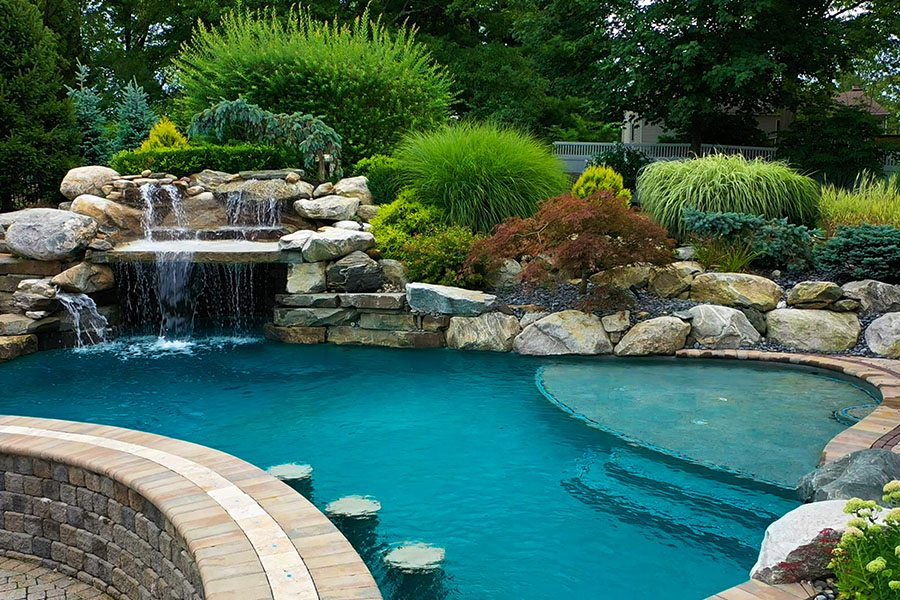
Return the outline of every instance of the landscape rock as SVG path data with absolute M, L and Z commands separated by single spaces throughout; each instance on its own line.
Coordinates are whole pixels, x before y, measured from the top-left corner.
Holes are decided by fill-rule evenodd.
M 90 294 L 96 292 L 115 288 L 115 278 L 113 269 L 106 265 L 82 262 L 66 270 L 52 278 L 51 282 L 59 287 L 65 292 Z
M 743 312 L 733 308 L 715 305 L 700 305 L 691 308 L 686 313 L 691 323 L 690 335 L 703 347 L 714 349 L 735 349 L 753 345 L 759 342 L 761 338 L 760 334 L 752 325 Z
M 275 308 L 274 322 L 275 326 L 289 327 L 293 326 L 316 327 L 347 324 L 355 320 L 358 315 L 357 309 L 347 308 Z
M 843 298 L 833 303 L 830 309 L 840 312 L 854 312 L 859 310 L 860 306 L 859 301 L 849 298 Z
M 831 559 L 831 551 L 836 547 L 852 516 L 844 512 L 846 500 L 829 500 L 802 505 L 783 516 L 767 528 L 758 559 L 751 571 L 751 577 L 769 584 L 781 584 L 824 579 L 831 574 L 827 566 Z
M 16 336 L 55 330 L 59 329 L 60 319 L 55 317 L 47 317 L 40 319 L 33 319 L 25 315 L 13 314 L 2 314 L 0 317 L 0 336 Z
M 238 174 L 241 179 L 246 180 L 284 180 L 288 183 L 296 183 L 306 173 L 301 169 L 273 169 L 271 170 L 256 170 L 240 171 Z
M 288 273 L 286 290 L 288 294 L 310 294 L 322 292 L 326 289 L 326 263 L 322 262 L 314 263 L 298 263 L 288 265 Z
M 465 316 L 476 316 L 494 309 L 497 304 L 496 296 L 477 291 L 447 286 L 421 283 L 410 283 L 406 285 L 407 302 L 411 310 L 415 312 L 430 314 L 441 314 Z
M 405 291 L 408 281 L 405 268 L 401 262 L 393 259 L 382 259 L 380 263 L 383 272 L 385 284 L 392 288 Z
M 338 294 L 334 293 L 299 293 L 297 294 L 277 294 L 275 298 L 277 304 L 282 306 L 312 308 L 337 308 L 340 304 L 340 299 Z
M 6 336 L 0 337 L 0 363 L 7 362 L 25 355 L 37 352 L 38 348 L 38 340 L 36 335 L 20 335 L 16 336 Z
M 488 288 L 496 290 L 512 288 L 520 282 L 521 274 L 523 269 L 521 265 L 518 261 L 511 259 L 504 259 L 497 268 L 492 270 L 486 277 L 486 281 Z
M 232 175 L 224 172 L 207 169 L 196 175 L 196 179 L 201 184 L 209 188 L 215 188 L 232 180 Z
M 264 335 L 266 339 L 277 341 L 284 343 L 303 344 L 312 344 L 325 343 L 327 327 L 300 327 L 296 326 L 288 327 L 282 327 L 269 323 L 264 326 Z
M 72 203 L 70 210 L 72 212 L 88 216 L 105 225 L 139 233 L 143 232 L 144 227 L 142 211 L 101 197 L 88 194 L 84 194 L 77 197 Z
M 17 289 L 13 295 L 14 302 L 17 308 L 23 312 L 56 309 L 58 306 L 56 298 L 57 293 L 57 289 L 49 277 L 42 279 L 31 279 L 23 280 L 18 284 Z
M 521 330 L 518 320 L 513 316 L 495 312 L 486 313 L 476 317 L 452 317 L 446 335 L 446 342 L 448 347 L 453 349 L 507 352 L 512 349 L 514 340 Z
M 94 237 L 98 228 L 98 222 L 92 218 L 72 212 L 53 209 L 36 208 L 24 211 L 9 228 L 6 234 L 6 243 L 12 252 L 24 257 L 45 261 L 50 261 L 74 259 L 83 255 L 88 245 Z
M 360 327 L 335 326 L 328 328 L 327 341 L 336 344 L 365 345 L 383 346 L 398 348 L 438 348 L 444 346 L 444 333 L 436 331 L 403 331 L 368 329 Z
M 892 285 L 873 280 L 864 280 L 845 284 L 842 288 L 845 296 L 858 301 L 860 305 L 861 313 L 883 313 L 900 311 L 900 285 Z
M 381 207 L 377 205 L 361 205 L 357 211 L 357 217 L 363 221 L 367 223 L 371 221 L 376 216 L 377 216 L 381 209 Z
M 797 308 L 810 309 L 821 309 L 828 308 L 835 302 L 841 299 L 844 293 L 840 286 L 830 282 L 818 281 L 807 281 L 796 284 L 787 294 L 787 305 Z
M 519 321 L 520 325 L 523 329 L 529 325 L 547 316 L 552 313 L 544 311 L 535 311 L 531 312 L 527 312 L 523 315 Z
M 876 501 L 882 504 L 883 487 L 892 480 L 900 480 L 900 456 L 887 449 L 867 449 L 848 454 L 809 473 L 800 479 L 798 486 L 799 498 L 804 502 L 818 502 L 828 500 L 847 500 L 853 498 Z
M 312 237 L 316 235 L 316 232 L 311 230 L 301 230 L 281 237 L 279 241 L 279 246 L 282 250 L 293 251 L 302 251 L 304 246 Z
M 168 227 L 175 227 L 182 225 L 192 229 L 213 229 L 224 226 L 228 221 L 227 212 L 224 204 L 218 201 L 212 192 L 203 192 L 192 197 L 184 198 L 181 203 L 184 223 L 179 224 L 177 214 L 171 210 L 162 221 L 162 225 Z
M 359 198 L 344 197 L 336 195 L 332 195 L 310 200 L 305 199 L 294 202 L 294 209 L 302 217 L 310 219 L 332 221 L 343 221 L 353 219 L 356 215 L 360 202 Z
M 406 307 L 406 293 L 342 293 L 339 296 L 341 306 L 350 306 L 361 309 L 374 310 L 400 310 Z
M 612 353 L 613 347 L 600 319 L 594 315 L 574 310 L 568 310 L 549 315 L 527 326 L 514 340 L 513 350 L 519 354 L 544 356 L 553 355 L 570 355 L 574 354 L 589 355 L 608 354 Z
M 648 286 L 653 270 L 653 266 L 648 263 L 635 263 L 635 264 L 616 267 L 597 273 L 591 276 L 589 280 L 592 284 L 599 286 L 611 286 L 626 290 L 631 288 L 640 289 Z
M 275 200 L 285 205 L 301 199 L 310 199 L 315 188 L 310 184 L 301 180 L 295 183 L 288 183 L 283 179 L 252 179 L 231 181 L 220 185 L 216 188 L 216 194 L 242 193 L 246 196 L 251 196 L 246 200 L 264 201 Z
M 338 259 L 356 251 L 365 251 L 375 246 L 375 238 L 371 233 L 365 232 L 350 231 L 332 228 L 328 228 L 324 231 L 316 232 L 304 242 L 302 251 L 304 260 L 308 262 L 328 261 Z
M 819 310 L 791 309 L 777 309 L 767 313 L 767 338 L 786 347 L 804 351 L 825 352 L 837 352 L 851 349 L 857 344 L 860 331 L 860 322 L 854 313 Z
M 373 198 L 368 186 L 368 179 L 364 176 L 360 176 L 342 179 L 335 184 L 333 188 L 333 193 L 337 195 L 358 198 L 363 205 L 373 205 Z
M 627 332 L 615 348 L 615 355 L 622 356 L 671 355 L 684 347 L 687 337 L 691 330 L 691 326 L 680 319 L 673 317 L 659 317 L 638 323 Z
M 883 315 L 874 320 L 866 329 L 865 334 L 865 339 L 869 349 L 879 355 L 891 358 L 900 358 L 900 312 L 891 312 Z
M 689 261 L 678 261 L 652 271 L 649 287 L 650 291 L 661 298 L 675 298 L 684 293 L 689 291 L 695 276 L 704 271 L 703 266 L 697 262 Z
M 343 221 L 338 221 L 332 224 L 332 226 L 338 229 L 344 229 L 354 231 L 359 231 L 363 230 L 363 224 L 357 221 L 353 220 L 341 220 Z
M 326 270 L 327 289 L 332 291 L 351 292 L 375 292 L 382 287 L 384 280 L 382 268 L 377 262 L 361 251 L 355 251 L 333 263 Z
M 104 186 L 119 178 L 119 173 L 108 167 L 95 165 L 79 167 L 69 170 L 60 184 L 60 192 L 69 200 L 73 200 L 82 194 L 101 195 Z
M 773 281 L 760 276 L 735 273 L 704 273 L 696 276 L 691 284 L 690 299 L 694 301 L 728 306 L 753 308 L 763 312 L 767 312 L 776 308 L 783 295 L 783 289 Z
M 324 182 L 315 187 L 313 193 L 312 198 L 318 198 L 334 194 L 334 184 L 330 182 Z
M 627 310 L 623 310 L 601 318 L 601 321 L 605 330 L 609 333 L 618 333 L 627 331 L 631 325 L 631 313 Z
M 766 317 L 764 313 L 754 308 L 746 307 L 737 307 L 747 318 L 751 324 L 761 336 L 765 336 L 767 332 L 767 326 Z

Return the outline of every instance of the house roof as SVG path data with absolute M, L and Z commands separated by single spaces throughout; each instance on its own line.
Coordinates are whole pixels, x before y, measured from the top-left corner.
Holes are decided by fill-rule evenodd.
M 853 87 L 851 90 L 838 93 L 835 98 L 836 102 L 848 106 L 857 106 L 868 112 L 875 117 L 886 117 L 890 115 L 890 112 L 864 93 L 860 87 Z

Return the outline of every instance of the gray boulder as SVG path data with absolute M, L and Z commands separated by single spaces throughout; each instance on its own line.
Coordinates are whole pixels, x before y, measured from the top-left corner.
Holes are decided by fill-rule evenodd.
M 588 355 L 611 354 L 613 347 L 600 319 L 594 315 L 574 310 L 568 310 L 549 315 L 527 326 L 514 341 L 513 350 L 519 354 L 543 356 L 556 355 Z
M 776 309 L 767 314 L 767 338 L 787 347 L 799 350 L 817 352 L 837 352 L 850 349 L 857 344 L 861 328 L 859 320 L 854 313 L 819 310 L 785 309 Z
M 476 316 L 493 310 L 497 304 L 496 296 L 481 292 L 454 287 L 421 283 L 409 283 L 406 287 L 408 305 L 413 312 L 432 314 L 440 314 L 466 316 Z
M 684 348 L 687 337 L 691 330 L 691 326 L 680 319 L 675 317 L 659 317 L 638 323 L 627 332 L 615 348 L 615 355 L 620 356 L 673 355 L 676 351 Z
M 289 264 L 288 271 L 286 290 L 288 294 L 310 294 L 322 292 L 326 289 L 326 263 L 322 262 L 310 263 Z
M 874 500 L 882 504 L 883 487 L 892 480 L 900 480 L 900 456 L 887 449 L 869 449 L 850 453 L 809 473 L 799 480 L 798 493 L 803 502 L 818 502 L 826 500 L 846 500 L 852 498 L 860 498 L 864 500 Z
M 102 224 L 139 233 L 144 230 L 144 219 L 142 211 L 101 197 L 88 194 L 84 194 L 77 197 L 72 203 L 70 208 L 72 212 L 88 216 L 95 219 Z
M 303 247 L 310 239 L 316 235 L 316 232 L 311 230 L 300 230 L 281 237 L 279 241 L 279 246 L 282 250 L 293 251 L 302 251 Z
M 497 268 L 488 273 L 486 280 L 489 289 L 499 290 L 506 289 L 513 287 L 519 283 L 523 268 L 518 261 L 511 259 L 504 259 Z
M 358 198 L 363 205 L 373 205 L 373 197 L 368 186 L 368 179 L 364 176 L 358 176 L 339 180 L 333 187 L 332 193 L 341 196 Z
M 783 295 L 783 289 L 772 281 L 763 277 L 738 273 L 704 273 L 696 276 L 691 283 L 690 299 L 699 302 L 728 306 L 753 308 L 763 312 L 770 311 L 777 306 Z
M 65 292 L 90 294 L 96 292 L 115 288 L 115 277 L 112 269 L 106 265 L 82 262 L 66 270 L 52 278 L 51 282 L 59 287 Z
M 595 285 L 600 286 L 609 286 L 627 290 L 633 288 L 637 289 L 646 288 L 650 281 L 654 267 L 648 263 L 636 263 L 634 264 L 616 267 L 596 273 L 590 277 L 590 282 Z
M 838 285 L 831 282 L 813 281 L 807 281 L 796 284 L 787 294 L 787 305 L 797 308 L 810 309 L 820 309 L 829 308 L 835 302 L 841 299 L 844 293 L 842 289 Z
M 845 296 L 860 302 L 860 313 L 883 313 L 900 311 L 900 286 L 888 284 L 873 280 L 864 280 L 845 284 L 842 288 Z
M 734 349 L 754 345 L 760 341 L 761 336 L 742 311 L 733 308 L 715 305 L 699 305 L 686 311 L 686 315 L 691 323 L 691 330 L 690 335 L 702 346 L 713 349 Z
M 282 179 L 270 179 L 262 180 L 252 179 L 231 181 L 219 185 L 216 189 L 216 194 L 223 195 L 231 193 L 241 193 L 245 195 L 245 200 L 258 201 L 276 200 L 285 205 L 301 199 L 311 198 L 314 190 L 313 185 L 303 181 L 288 183 Z
M 294 209 L 300 216 L 310 219 L 332 221 L 342 221 L 349 220 L 354 218 L 360 205 L 360 199 L 331 195 L 309 200 L 299 200 L 294 203 Z
M 24 257 L 45 261 L 70 260 L 81 257 L 98 230 L 98 222 L 92 218 L 67 211 L 52 209 L 37 208 L 24 211 L 9 228 L 6 234 L 6 243 L 12 252 Z
M 401 290 L 405 290 L 408 282 L 405 268 L 401 262 L 391 259 L 384 259 L 380 261 L 384 277 L 385 283 L 395 289 Z
M 365 251 L 375 246 L 375 237 L 368 232 L 343 230 L 332 228 L 327 228 L 322 231 L 316 232 L 304 242 L 302 250 L 304 260 L 308 262 L 314 262 L 336 260 L 356 251 Z
M 56 299 L 57 293 L 57 288 L 52 282 L 50 278 L 42 279 L 28 279 L 20 281 L 15 292 L 13 294 L 13 301 L 16 307 L 22 312 L 51 310 L 56 310 L 59 306 Z
M 360 251 L 355 251 L 333 263 L 327 268 L 326 273 L 327 288 L 331 291 L 346 292 L 374 292 L 380 289 L 384 282 L 383 270 L 379 263 Z
M 486 313 L 476 317 L 452 317 L 446 336 L 447 347 L 455 349 L 507 352 L 512 349 L 514 340 L 521 331 L 520 325 L 515 317 L 499 313 Z
M 70 169 L 61 182 L 60 191 L 68 200 L 73 200 L 83 194 L 99 195 L 103 194 L 103 186 L 110 184 L 120 177 L 119 173 L 109 167 L 92 165 Z
M 867 344 L 872 351 L 882 356 L 893 358 L 900 358 L 900 312 L 891 312 L 883 315 L 872 322 L 867 328 L 865 332 L 865 339 Z
M 691 261 L 678 261 L 666 266 L 657 268 L 652 274 L 649 285 L 650 291 L 661 298 L 675 298 L 689 291 L 692 283 L 696 275 L 704 271 L 703 266 L 699 263 Z

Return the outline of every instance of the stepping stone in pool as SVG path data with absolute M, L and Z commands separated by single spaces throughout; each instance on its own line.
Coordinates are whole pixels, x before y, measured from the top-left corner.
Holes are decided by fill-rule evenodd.
M 337 500 L 330 503 L 326 506 L 326 512 L 333 517 L 360 519 L 365 519 L 374 516 L 381 508 L 381 503 L 369 496 L 351 495 Z
M 417 543 L 411 544 L 407 543 L 392 550 L 385 555 L 384 560 L 388 566 L 407 573 L 433 571 L 440 568 L 445 556 L 445 550 L 425 543 Z
M 272 466 L 267 469 L 267 472 L 278 479 L 284 481 L 297 481 L 310 479 L 312 475 L 313 469 L 310 465 L 291 463 Z

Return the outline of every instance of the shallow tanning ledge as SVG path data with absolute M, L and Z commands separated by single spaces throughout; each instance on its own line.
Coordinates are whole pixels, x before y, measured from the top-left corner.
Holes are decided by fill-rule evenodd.
M 166 260 L 200 263 L 242 264 L 249 263 L 298 263 L 303 261 L 300 252 L 286 252 L 281 250 L 277 242 L 259 242 L 239 240 L 218 240 L 214 241 L 192 240 L 166 240 L 162 241 L 138 240 L 104 253 L 95 253 L 91 260 L 96 263 L 141 262 L 156 262 L 163 253 Z

